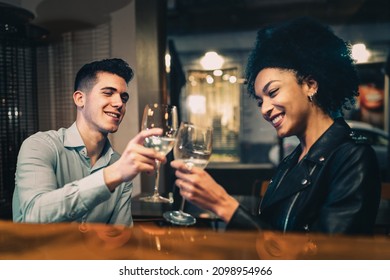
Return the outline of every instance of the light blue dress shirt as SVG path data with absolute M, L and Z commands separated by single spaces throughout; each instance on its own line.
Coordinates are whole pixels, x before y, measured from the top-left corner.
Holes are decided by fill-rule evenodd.
M 123 183 L 111 193 L 104 182 L 103 173 L 103 168 L 118 160 L 120 155 L 113 150 L 108 140 L 98 161 L 91 167 L 86 148 L 75 123 L 68 129 L 62 128 L 56 131 L 39 132 L 31 136 L 24 141 L 19 152 L 15 180 L 15 188 L 13 198 L 13 222 L 45 223 L 64 222 L 81 222 L 119 224 L 130 226 L 133 224 L 131 213 L 132 182 Z

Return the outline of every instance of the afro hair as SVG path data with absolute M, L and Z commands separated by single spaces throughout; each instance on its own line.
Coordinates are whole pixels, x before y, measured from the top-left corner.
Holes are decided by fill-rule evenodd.
M 246 71 L 246 78 L 248 85 L 248 91 L 251 96 L 255 97 L 254 83 L 257 76 L 260 71 L 265 68 L 277 68 L 295 71 L 298 82 L 301 83 L 307 78 L 314 79 L 319 85 L 318 91 L 314 98 L 316 103 L 325 113 L 341 112 L 342 109 L 350 109 L 350 106 L 354 104 L 356 95 L 358 97 L 358 77 L 354 62 L 351 56 L 351 46 L 340 38 L 336 36 L 330 28 L 310 18 L 304 17 L 280 24 L 266 27 L 258 31 L 255 46 L 249 56 Z

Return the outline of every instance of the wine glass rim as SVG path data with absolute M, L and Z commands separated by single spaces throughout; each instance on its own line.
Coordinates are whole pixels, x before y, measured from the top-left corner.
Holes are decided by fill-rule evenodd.
M 180 127 L 183 125 L 189 126 L 197 128 L 207 129 L 209 130 L 213 130 L 213 127 L 209 126 L 205 126 L 197 124 L 192 123 L 187 121 L 182 121 L 180 125 Z

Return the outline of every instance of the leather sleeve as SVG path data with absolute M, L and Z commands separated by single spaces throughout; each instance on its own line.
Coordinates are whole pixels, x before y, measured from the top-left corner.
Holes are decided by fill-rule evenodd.
M 267 230 L 272 228 L 258 217 L 252 215 L 244 206 L 240 205 L 239 205 L 228 224 L 227 225 L 227 229 L 238 229 Z
M 374 225 L 380 199 L 380 179 L 376 156 L 371 147 L 367 145 L 346 145 L 337 151 L 330 165 L 328 176 L 331 178 L 326 198 L 319 217 L 313 224 L 312 230 L 331 233 L 364 234 L 370 234 Z

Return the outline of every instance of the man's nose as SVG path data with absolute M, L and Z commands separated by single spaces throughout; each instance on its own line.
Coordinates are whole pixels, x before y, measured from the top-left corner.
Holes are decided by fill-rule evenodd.
M 113 94 L 112 97 L 111 103 L 113 107 L 122 107 L 124 103 L 123 102 L 120 94 Z

